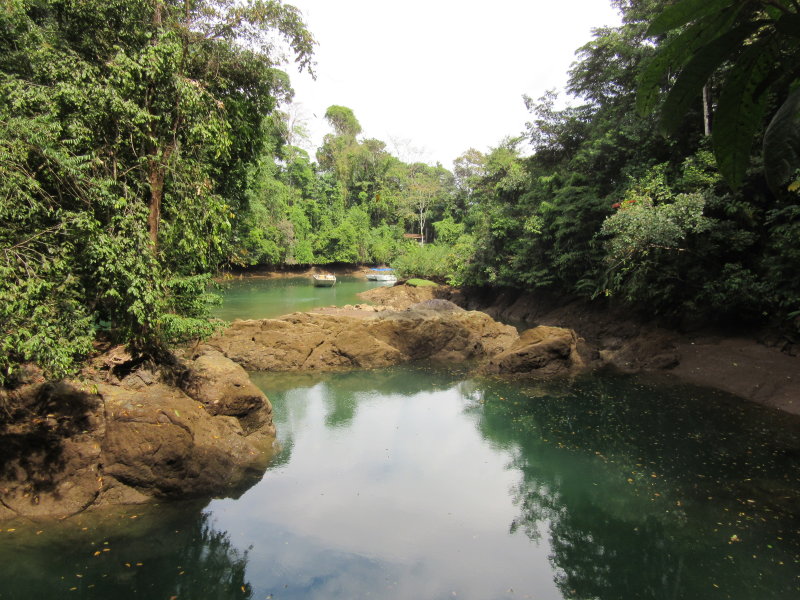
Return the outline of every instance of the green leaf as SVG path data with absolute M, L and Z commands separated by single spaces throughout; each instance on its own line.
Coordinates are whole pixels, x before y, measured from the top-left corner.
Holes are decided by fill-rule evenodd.
M 661 126 L 665 133 L 673 133 L 684 121 L 687 110 L 692 103 L 700 100 L 702 89 L 712 75 L 719 67 L 727 59 L 740 47 L 742 43 L 759 25 L 755 22 L 749 22 L 734 29 L 702 47 L 684 67 L 670 91 L 664 103 L 662 110 Z
M 767 94 L 757 92 L 763 81 L 769 77 L 774 69 L 779 50 L 777 45 L 773 40 L 767 39 L 748 47 L 729 74 L 725 81 L 715 116 L 715 126 L 712 135 L 713 146 L 719 169 L 731 187 L 735 189 L 740 186 L 749 163 L 754 135 L 761 126 L 766 106 Z
M 676 37 L 662 44 L 652 58 L 644 67 L 639 77 L 637 97 L 637 110 L 643 115 L 649 113 L 656 104 L 663 80 L 669 73 L 677 71 L 685 64 L 695 56 L 698 49 L 708 43 L 730 27 L 738 13 L 738 9 L 730 9 L 722 12 L 712 18 L 695 23 Z
M 796 88 L 789 96 L 773 117 L 765 133 L 763 143 L 764 164 L 765 174 L 769 185 L 775 192 L 788 183 L 800 166 L 800 88 Z
M 652 21 L 645 35 L 651 37 L 663 34 L 670 30 L 690 22 L 698 20 L 732 4 L 735 0 L 684 0 L 666 8 Z

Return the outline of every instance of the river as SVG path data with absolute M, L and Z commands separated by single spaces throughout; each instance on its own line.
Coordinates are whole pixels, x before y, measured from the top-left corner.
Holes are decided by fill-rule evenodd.
M 260 481 L 237 498 L 99 512 L 48 525 L 19 523 L 0 530 L 0 598 L 229 599 L 475 599 L 597 600 L 729 598 L 739 600 L 800 598 L 800 420 L 717 392 L 684 385 L 669 379 L 604 374 L 547 382 L 473 378 L 463 371 L 413 365 L 375 371 L 320 375 L 254 373 L 253 378 L 272 400 L 281 451 Z M 253 306 L 268 303 L 252 291 Z M 290 293 L 313 295 L 313 288 Z

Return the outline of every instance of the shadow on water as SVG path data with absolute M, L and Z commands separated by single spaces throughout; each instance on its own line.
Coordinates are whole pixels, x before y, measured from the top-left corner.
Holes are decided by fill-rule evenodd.
M 509 467 L 522 473 L 522 479 L 511 493 L 520 513 L 510 525 L 510 532 L 522 531 L 535 542 L 547 535 L 557 584 L 564 598 L 588 600 L 702 598 L 717 594 L 724 598 L 791 598 L 800 593 L 800 475 L 796 466 L 800 457 L 800 420 L 718 393 L 676 384 L 658 385 L 630 377 L 585 377 L 573 382 L 529 383 L 516 390 L 501 382 L 491 382 L 472 393 L 472 412 L 484 437 L 514 451 Z
M 192 503 L 142 507 L 134 509 L 88 513 L 64 522 L 39 523 L 8 528 L 0 533 L 0 599 L 19 600 L 76 597 L 87 599 L 165 599 L 174 598 L 197 599 L 250 599 L 254 595 L 246 577 L 248 551 L 235 548 L 226 532 L 215 529 L 210 514 L 203 511 L 204 504 Z

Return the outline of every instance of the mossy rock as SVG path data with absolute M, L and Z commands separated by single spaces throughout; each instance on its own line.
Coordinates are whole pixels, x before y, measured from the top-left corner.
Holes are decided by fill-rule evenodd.
M 439 285 L 432 281 L 423 279 L 413 278 L 406 281 L 406 284 L 413 287 L 435 287 Z

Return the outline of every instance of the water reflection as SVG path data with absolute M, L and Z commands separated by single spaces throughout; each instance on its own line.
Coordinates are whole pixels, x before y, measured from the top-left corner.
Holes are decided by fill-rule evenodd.
M 417 367 L 398 367 L 379 371 L 315 376 L 271 373 L 255 378 L 273 401 L 282 451 L 260 482 L 237 499 L 122 514 L 102 520 L 71 521 L 56 529 L 0 532 L 1 599 L 59 597 L 75 588 L 75 597 L 275 599 L 534 598 L 538 600 L 785 599 L 798 597 L 800 565 L 800 472 L 800 422 L 723 395 L 661 381 L 606 376 L 542 383 L 464 378 L 464 374 Z
M 488 448 L 472 417 L 464 413 L 466 387 L 458 374 L 400 368 L 377 372 L 330 375 L 313 387 L 280 392 L 282 375 L 267 375 L 260 381 L 275 405 L 276 425 L 282 440 L 291 439 L 292 461 L 266 475 L 264 481 L 237 502 L 217 501 L 212 506 L 219 523 L 228 531 L 247 531 L 240 541 L 253 545 L 248 572 L 258 572 L 254 585 L 275 597 L 332 598 L 447 598 L 560 597 L 550 572 L 548 544 L 532 545 L 524 536 L 508 534 L 508 524 L 516 513 L 508 492 L 519 483 L 519 473 L 508 469 L 508 454 Z
M 88 513 L 64 522 L 22 524 L 5 528 L 0 535 L 0 598 L 13 600 L 71 597 L 91 599 L 175 598 L 252 599 L 252 588 L 245 578 L 249 552 L 234 548 L 227 533 L 216 528 L 209 512 L 203 512 L 203 504 L 192 504 L 143 507 L 133 510 Z
M 725 396 L 684 386 L 638 383 L 622 378 L 607 377 L 529 386 L 515 391 L 500 382 L 483 390 L 478 426 L 487 438 L 518 449 L 510 466 L 524 475 L 512 494 L 520 511 L 510 527 L 538 541 L 545 523 L 553 552 L 550 558 L 563 597 L 585 599 L 649 598 L 702 598 L 714 592 L 728 598 L 795 598 L 798 591 L 799 531 L 800 520 L 797 461 L 800 438 L 797 420 Z

